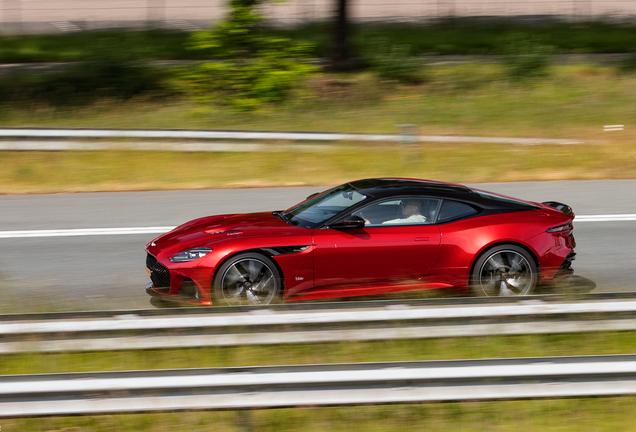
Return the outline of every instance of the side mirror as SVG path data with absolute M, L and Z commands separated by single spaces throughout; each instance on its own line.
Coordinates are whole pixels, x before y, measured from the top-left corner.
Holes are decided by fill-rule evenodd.
M 339 222 L 330 226 L 330 228 L 340 229 L 345 228 L 363 228 L 365 225 L 365 221 L 362 217 L 355 215 L 350 215 L 345 218 Z
M 314 193 L 310 195 L 305 199 L 308 200 L 320 194 L 320 192 L 315 192 L 317 193 Z

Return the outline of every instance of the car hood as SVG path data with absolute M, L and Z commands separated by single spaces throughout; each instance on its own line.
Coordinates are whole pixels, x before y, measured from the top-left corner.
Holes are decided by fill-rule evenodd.
M 300 229 L 284 222 L 269 212 L 261 213 L 233 214 L 204 217 L 187 222 L 156 238 L 146 246 L 147 250 L 152 253 L 169 248 L 175 245 L 181 245 L 195 243 L 199 245 L 225 240 L 229 237 L 240 236 L 273 235 L 280 236 L 289 234 L 293 231 Z

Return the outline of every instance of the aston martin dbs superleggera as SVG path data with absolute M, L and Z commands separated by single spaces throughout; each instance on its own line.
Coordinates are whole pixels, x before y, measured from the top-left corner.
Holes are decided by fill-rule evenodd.
M 574 258 L 573 213 L 569 206 L 556 202 L 528 202 L 454 184 L 412 179 L 381 178 L 355 181 L 312 195 L 299 204 L 285 211 L 210 216 L 190 221 L 155 239 L 146 246 L 147 256 L 146 266 L 152 282 L 146 287 L 147 293 L 157 298 L 193 304 L 258 305 L 278 302 L 384 294 L 410 290 L 454 288 L 482 296 L 509 296 L 530 294 L 537 285 L 572 273 L 571 264 Z

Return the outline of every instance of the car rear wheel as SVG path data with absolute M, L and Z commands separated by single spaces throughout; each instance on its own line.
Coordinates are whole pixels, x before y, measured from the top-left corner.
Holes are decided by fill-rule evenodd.
M 534 290 L 539 278 L 537 266 L 532 256 L 523 248 L 513 245 L 500 245 L 489 249 L 480 256 L 475 264 L 472 275 L 472 291 L 479 296 L 513 296 L 528 295 Z
M 232 305 L 266 305 L 280 302 L 282 289 L 282 277 L 273 261 L 266 256 L 256 253 L 245 253 L 236 256 L 227 261 L 220 267 L 214 282 L 214 291 L 216 300 L 219 304 Z

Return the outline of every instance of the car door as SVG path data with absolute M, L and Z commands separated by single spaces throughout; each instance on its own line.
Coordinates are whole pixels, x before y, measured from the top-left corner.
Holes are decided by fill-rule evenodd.
M 374 203 L 354 213 L 364 218 L 371 218 L 363 228 L 325 228 L 315 230 L 313 234 L 314 256 L 314 290 L 369 289 L 390 291 L 393 286 L 417 283 L 425 275 L 439 248 L 441 237 L 439 228 L 433 222 L 441 199 L 415 197 L 427 205 L 422 210 L 430 213 L 425 223 L 419 220 L 410 221 L 400 217 L 398 203 L 409 197 L 387 200 Z

